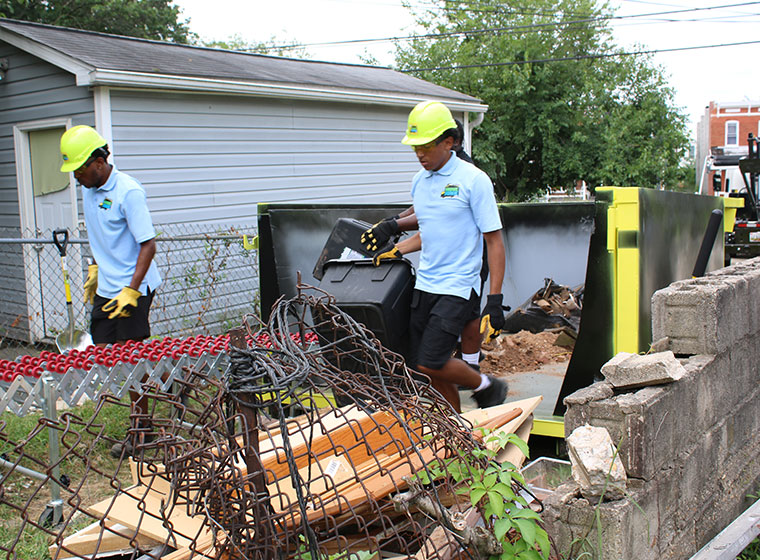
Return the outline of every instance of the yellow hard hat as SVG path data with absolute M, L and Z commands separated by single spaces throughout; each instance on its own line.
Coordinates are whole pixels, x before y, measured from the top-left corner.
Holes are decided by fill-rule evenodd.
M 403 144 L 414 146 L 426 144 L 434 140 L 447 130 L 452 128 L 456 128 L 456 124 L 449 110 L 444 104 L 434 101 L 425 101 L 416 105 L 409 114 L 406 134 L 402 140 Z
M 60 149 L 63 159 L 63 163 L 60 170 L 65 173 L 74 171 L 84 164 L 93 152 L 98 148 L 105 146 L 107 142 L 96 130 L 91 127 L 83 125 L 78 125 L 67 130 L 62 136 L 60 142 Z

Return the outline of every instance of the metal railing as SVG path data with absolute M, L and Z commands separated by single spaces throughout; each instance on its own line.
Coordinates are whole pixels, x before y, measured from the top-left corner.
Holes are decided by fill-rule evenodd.
M 153 335 L 190 336 L 200 334 L 219 334 L 238 324 L 245 313 L 258 312 L 258 254 L 250 240 L 256 236 L 255 228 L 228 225 L 212 227 L 189 224 L 157 224 L 157 251 L 155 259 L 163 280 L 156 294 L 151 310 L 151 329 Z M 10 347 L 22 354 L 34 347 L 50 346 L 58 334 L 68 327 L 61 259 L 50 232 L 24 232 L 8 228 L 0 230 L 0 304 L 0 349 Z M 76 328 L 88 332 L 90 305 L 81 302 L 88 261 L 92 258 L 85 231 L 70 231 L 67 259 Z M 15 357 L 6 352 L 1 357 Z

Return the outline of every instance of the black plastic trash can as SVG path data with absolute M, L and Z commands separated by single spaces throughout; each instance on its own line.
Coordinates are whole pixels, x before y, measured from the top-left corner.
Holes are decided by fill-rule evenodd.
M 405 259 L 383 261 L 379 266 L 375 267 L 370 259 L 365 260 L 333 260 L 325 263 L 323 277 L 318 287 L 335 297 L 338 307 L 357 321 L 365 325 L 385 347 L 400 354 L 405 354 L 412 292 L 414 287 L 414 269 L 411 263 Z

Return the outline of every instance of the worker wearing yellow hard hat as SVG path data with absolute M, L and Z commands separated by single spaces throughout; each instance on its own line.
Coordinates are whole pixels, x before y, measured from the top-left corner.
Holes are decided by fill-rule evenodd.
M 156 250 L 155 240 L 156 234 L 147 205 L 145 190 L 137 180 L 108 163 L 110 152 L 106 140 L 92 127 L 80 125 L 71 128 L 62 135 L 60 145 L 63 172 L 73 172 L 75 178 L 82 186 L 82 202 L 89 243 L 95 262 L 88 267 L 88 275 L 84 288 L 84 301 L 92 304 L 90 332 L 94 343 L 103 346 L 109 344 L 144 339 L 150 336 L 149 312 L 155 291 L 162 282 L 154 258 Z M 110 451 L 116 456 L 121 454 L 123 447 L 119 443 Z M 131 395 L 138 410 L 141 406 L 136 393 Z
M 503 403 L 508 387 L 502 380 L 481 374 L 463 361 L 451 357 L 459 336 L 467 323 L 480 315 L 481 285 L 480 275 L 484 239 L 488 249 L 488 262 L 491 274 L 489 293 L 482 315 L 484 329 L 495 334 L 504 324 L 501 289 L 505 265 L 505 256 L 500 219 L 491 182 L 487 175 L 473 165 L 458 158 L 453 150 L 458 135 L 457 126 L 448 108 L 440 102 L 424 101 L 415 106 L 410 113 L 402 143 L 412 147 L 422 167 L 412 180 L 413 214 L 384 220 L 366 231 L 362 239 L 381 251 L 376 261 L 422 249 L 416 276 L 410 323 L 410 365 L 431 377 L 433 386 L 459 411 L 460 405 L 457 385 L 472 389 L 474 398 L 481 408 Z M 383 246 L 390 236 L 419 226 L 420 236 L 390 247 Z

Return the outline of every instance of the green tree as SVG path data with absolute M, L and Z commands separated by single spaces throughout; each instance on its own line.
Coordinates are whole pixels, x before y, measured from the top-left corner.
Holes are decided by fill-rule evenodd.
M 473 152 L 476 163 L 492 177 L 499 196 L 524 200 L 549 186 L 571 186 L 580 179 L 592 186 L 617 184 L 653 187 L 675 181 L 675 172 L 687 142 L 683 117 L 672 105 L 672 90 L 667 86 L 661 72 L 644 57 L 617 57 L 608 22 L 610 9 L 591 0 L 529 0 L 515 8 L 493 0 L 456 3 L 437 0 L 432 7 L 414 14 L 420 27 L 429 35 L 396 45 L 396 67 L 401 70 L 415 70 L 414 75 L 482 99 L 490 107 L 483 123 L 474 132 Z
M 192 38 L 188 25 L 189 20 L 179 21 L 180 9 L 169 0 L 0 0 L 0 17 L 128 36 L 149 39 L 186 43 Z
M 292 58 L 298 58 L 303 59 L 312 57 L 305 47 L 301 46 L 290 47 L 299 43 L 296 40 L 280 39 L 273 35 L 269 40 L 257 42 L 246 39 L 241 34 L 236 34 L 222 40 L 214 39 L 198 39 L 194 42 L 201 46 L 260 54 Z

